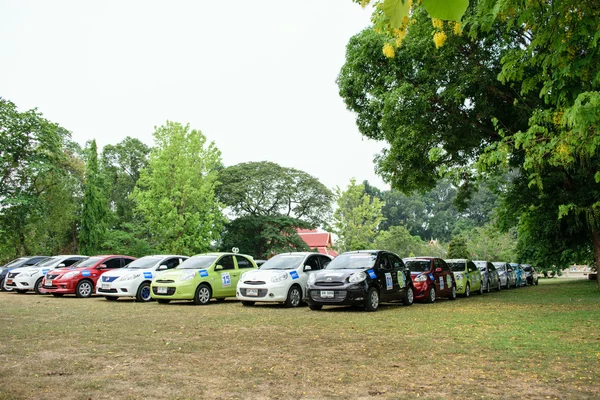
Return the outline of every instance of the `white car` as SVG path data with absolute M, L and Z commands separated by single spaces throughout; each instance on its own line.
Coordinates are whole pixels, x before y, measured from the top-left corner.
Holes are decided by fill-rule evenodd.
M 236 292 L 237 299 L 241 300 L 243 305 L 250 306 L 258 302 L 283 302 L 286 307 L 298 307 L 307 296 L 306 288 L 308 277 L 310 273 L 324 268 L 333 258 L 327 255 L 309 252 L 291 252 L 277 255 L 267 261 L 257 270 L 245 272 L 238 282 Z
M 42 288 L 42 281 L 47 272 L 54 269 L 69 267 L 78 262 L 87 259 L 87 256 L 75 255 L 62 255 L 52 257 L 33 266 L 16 269 L 9 273 L 7 280 L 7 285 L 15 290 L 19 293 L 24 293 L 32 290 L 39 294 L 44 294 L 44 290 Z
M 99 277 L 96 289 L 96 294 L 105 296 L 106 300 L 117 300 L 118 297 L 135 297 L 136 301 L 143 302 L 151 301 L 150 288 L 150 284 L 153 278 L 162 272 L 176 267 L 189 257 L 185 256 L 177 255 L 152 255 L 139 258 L 126 266 L 126 268 L 112 270 L 104 273 Z

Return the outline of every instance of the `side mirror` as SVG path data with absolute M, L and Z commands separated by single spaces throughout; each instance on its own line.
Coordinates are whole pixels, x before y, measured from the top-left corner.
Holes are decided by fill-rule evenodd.
M 436 267 L 435 272 L 441 273 L 442 272 L 442 268 L 437 268 Z
M 98 266 L 98 269 L 107 269 L 107 268 L 106 264 L 102 264 Z
M 160 271 L 167 270 L 167 265 L 163 264 L 164 265 L 160 265 L 157 269 L 157 271 Z
M 311 271 L 312 269 L 313 268 L 309 265 L 305 265 L 304 267 L 304 271 Z
M 222 270 L 223 270 L 223 266 L 221 265 L 216 265 L 214 269 L 215 271 Z
M 63 263 L 61 263 L 56 267 L 61 268 L 65 267 L 65 264 Z

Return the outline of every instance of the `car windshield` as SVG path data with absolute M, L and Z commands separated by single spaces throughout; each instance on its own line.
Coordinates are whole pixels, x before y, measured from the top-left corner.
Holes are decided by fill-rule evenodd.
M 306 257 L 303 255 L 277 255 L 267 261 L 261 265 L 260 270 L 289 270 L 296 269 L 304 259 Z
M 431 262 L 428 260 L 406 260 L 405 263 L 406 267 L 408 267 L 411 272 L 422 272 L 429 271 L 431 268 Z
M 89 258 L 81 261 L 77 263 L 72 265 L 72 267 L 76 268 L 80 268 L 92 266 L 96 264 L 102 260 L 104 258 L 100 257 L 91 257 Z
M 200 269 L 207 268 L 216 260 L 218 256 L 210 255 L 212 256 L 195 256 L 190 258 L 186 260 L 178 266 L 177 265 L 176 269 Z
M 463 262 L 450 262 L 446 261 L 447 265 L 449 266 L 451 270 L 457 272 L 464 271 L 465 269 L 465 263 Z
M 487 266 L 487 265 L 486 261 L 474 261 L 474 262 L 479 269 L 481 271 L 485 271 Z
M 504 263 L 498 262 L 493 262 L 495 263 L 491 263 L 496 267 L 496 269 L 501 271 L 505 271 L 505 267 L 506 267 Z
M 329 270 L 352 269 L 358 269 L 362 270 L 371 268 L 373 267 L 377 257 L 377 255 L 373 253 L 354 253 L 350 254 L 342 254 L 337 257 L 327 265 L 326 269 Z
M 522 269 L 528 272 L 531 272 L 532 270 L 530 266 L 523 266 Z
M 19 258 L 15 260 L 14 260 L 8 264 L 4 266 L 9 268 L 18 264 L 26 260 L 26 258 Z
M 36 264 L 36 266 L 43 267 L 52 266 L 50 265 L 54 264 L 62 258 L 60 257 L 52 257 L 48 259 L 43 261 L 40 263 Z
M 161 257 L 150 256 L 146 256 L 135 260 L 126 266 L 127 269 L 145 269 L 153 267 L 156 264 L 163 258 Z

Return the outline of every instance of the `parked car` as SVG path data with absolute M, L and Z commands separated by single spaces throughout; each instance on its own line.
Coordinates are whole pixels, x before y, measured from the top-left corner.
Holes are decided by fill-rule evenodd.
M 34 265 L 49 258 L 48 256 L 30 256 L 26 257 L 23 257 L 13 260 L 5 265 L 0 269 L 0 290 L 5 291 L 12 291 L 14 287 L 10 286 L 6 286 L 8 273 L 13 270 Z
M 482 274 L 482 278 L 484 285 L 484 290 L 489 293 L 492 288 L 499 291 L 502 287 L 500 281 L 499 275 L 494 266 L 491 262 L 487 261 L 474 261 L 475 265 L 478 267 Z
M 513 268 L 515 272 L 516 280 L 516 287 L 528 286 L 527 285 L 527 281 L 525 276 L 525 272 L 522 268 L 520 264 L 516 263 L 510 263 L 510 264 Z
M 501 286 L 509 290 L 512 287 L 516 287 L 516 274 L 512 267 L 509 263 L 503 262 L 492 262 L 498 273 L 500 281 Z
M 190 257 L 174 269 L 162 273 L 151 281 L 151 297 L 162 304 L 168 303 L 172 300 L 191 300 L 198 305 L 206 305 L 212 297 L 222 301 L 228 297 L 236 297 L 236 287 L 242 273 L 258 268 L 251 256 L 235 253 L 206 253 Z
M 139 302 L 146 302 L 152 300 L 151 296 L 150 287 L 151 282 L 156 276 L 162 272 L 176 267 L 188 258 L 187 256 L 175 255 L 153 255 L 140 258 L 130 263 L 124 268 L 112 270 L 105 272 L 101 275 L 96 288 L 96 294 L 105 296 L 107 300 L 112 301 L 116 300 L 120 297 L 133 297 Z
M 537 285 L 538 283 L 538 275 L 534 267 L 528 264 L 522 264 L 522 268 L 525 274 L 526 281 L 528 285 Z
M 25 293 L 32 290 L 39 294 L 45 293 L 42 288 L 43 277 L 51 270 L 69 267 L 80 261 L 88 258 L 87 256 L 75 255 L 63 255 L 51 257 L 32 266 L 19 268 L 8 273 L 7 286 L 15 290 L 19 293 Z
M 400 301 L 406 306 L 412 305 L 414 298 L 414 289 L 409 272 L 400 258 L 396 254 L 381 250 L 363 250 L 342 253 L 329 263 L 325 269 L 310 274 L 307 287 L 308 294 L 307 301 L 311 310 L 319 310 L 325 305 L 362 305 L 366 311 L 376 311 L 381 302 L 391 302 Z
M 122 268 L 136 259 L 134 257 L 115 255 L 101 255 L 99 256 L 91 257 L 78 263 L 72 268 L 65 268 L 58 270 L 49 271 L 45 276 L 42 282 L 42 289 L 57 297 L 67 294 L 75 294 L 77 297 L 86 298 L 93 295 L 100 275 L 109 270 Z
M 483 285 L 481 273 L 474 263 L 472 261 L 465 259 L 446 259 L 445 261 L 454 274 L 457 294 L 469 297 L 471 293 L 476 292 L 483 294 Z
M 237 299 L 242 301 L 243 305 L 250 306 L 258 302 L 283 302 L 286 307 L 298 307 L 306 297 L 306 287 L 309 274 L 325 268 L 333 259 L 333 257 L 313 252 L 294 252 L 276 255 L 264 263 L 258 270 L 254 270 L 243 273 L 237 285 L 236 295 Z
M 415 300 L 423 300 L 429 303 L 434 303 L 438 297 L 445 297 L 451 300 L 455 300 L 457 295 L 456 283 L 454 274 L 443 259 L 434 257 L 416 257 L 414 258 L 406 258 L 403 260 L 409 270 L 410 270 L 415 289 Z

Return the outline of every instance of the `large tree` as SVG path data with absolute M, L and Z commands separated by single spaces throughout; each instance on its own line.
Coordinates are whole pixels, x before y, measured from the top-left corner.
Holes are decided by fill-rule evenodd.
M 217 186 L 217 170 L 221 165 L 221 153 L 213 142 L 208 143 L 201 131 L 192 129 L 187 125 L 168 121 L 165 125 L 156 128 L 153 135 L 155 144 L 151 151 L 148 166 L 142 170 L 136 187 L 131 195 L 136 205 L 135 210 L 144 219 L 149 235 L 148 240 L 157 250 L 171 253 L 190 254 L 207 251 L 213 241 L 219 239 L 224 221 L 221 204 L 216 199 L 215 190 Z

